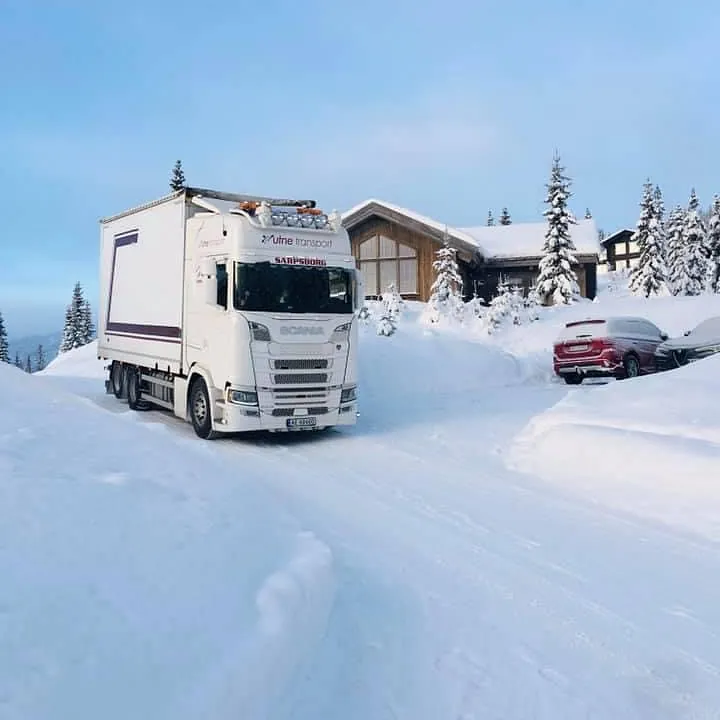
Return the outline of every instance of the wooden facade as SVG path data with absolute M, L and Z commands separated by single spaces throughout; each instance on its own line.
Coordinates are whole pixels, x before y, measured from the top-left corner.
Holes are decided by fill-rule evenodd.
M 457 252 L 458 267 L 463 280 L 463 289 L 466 301 L 475 294 L 489 302 L 496 294 L 498 284 L 501 276 L 512 284 L 517 284 L 527 291 L 536 279 L 540 257 L 496 258 L 483 258 L 480 248 L 468 240 L 465 234 L 411 213 L 406 214 L 375 201 L 370 201 L 345 214 L 343 222 L 350 236 L 352 250 L 363 276 L 366 298 L 377 298 L 392 282 L 405 299 L 427 302 L 435 276 L 433 265 L 438 250 L 446 239 Z M 596 296 L 598 255 L 576 255 L 579 265 L 575 267 L 582 295 L 591 299 Z
M 624 229 L 611 234 L 602 241 L 602 245 L 606 252 L 608 270 L 612 271 L 626 269 L 633 267 L 639 262 L 640 254 L 639 245 L 631 239 L 635 231 L 628 229 Z

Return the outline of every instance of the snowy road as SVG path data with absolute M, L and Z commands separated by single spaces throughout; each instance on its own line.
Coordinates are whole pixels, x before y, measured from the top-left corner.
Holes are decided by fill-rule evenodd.
M 488 386 L 481 395 L 450 387 L 429 399 L 387 396 L 391 384 L 368 387 L 366 409 L 356 429 L 319 435 L 221 440 L 209 445 L 196 440 L 188 426 L 157 412 L 131 418 L 228 467 L 270 489 L 277 503 L 332 550 L 336 587 L 328 628 L 314 643 L 304 642 L 303 675 L 286 696 L 280 717 L 409 718 L 614 718 L 720 718 L 720 586 L 712 580 L 720 571 L 720 549 L 698 537 L 689 537 L 546 486 L 532 477 L 511 472 L 502 463 L 507 444 L 531 417 L 556 403 L 567 391 L 558 385 L 529 384 Z M 92 381 L 57 379 L 94 402 L 117 412 L 115 399 L 100 395 Z

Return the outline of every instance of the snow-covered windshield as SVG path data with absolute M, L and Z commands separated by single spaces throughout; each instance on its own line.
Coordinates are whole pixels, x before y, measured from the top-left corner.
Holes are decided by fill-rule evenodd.
M 701 342 L 720 342 L 720 317 L 712 317 L 702 322 L 689 333 L 689 337 L 694 341 Z
M 607 337 L 608 333 L 608 326 L 606 320 L 589 320 L 585 321 L 578 321 L 569 323 L 561 331 L 558 339 L 561 341 L 585 338 L 600 338 Z
M 249 263 L 238 261 L 235 265 L 234 306 L 236 310 L 265 312 L 331 314 L 351 314 L 353 310 L 354 279 L 352 271 L 343 268 L 273 264 L 269 262 Z

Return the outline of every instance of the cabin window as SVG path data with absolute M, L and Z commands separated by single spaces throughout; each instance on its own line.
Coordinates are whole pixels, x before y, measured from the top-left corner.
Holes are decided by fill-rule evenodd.
M 375 235 L 362 242 L 359 247 L 358 258 L 359 268 L 362 274 L 365 287 L 365 295 L 369 297 L 376 297 L 382 294 L 392 284 L 401 294 L 408 295 L 418 294 L 417 274 L 418 270 L 417 251 L 413 248 L 398 242 L 384 235 Z
M 225 262 L 216 264 L 217 294 L 217 304 L 227 310 L 228 280 L 227 266 Z

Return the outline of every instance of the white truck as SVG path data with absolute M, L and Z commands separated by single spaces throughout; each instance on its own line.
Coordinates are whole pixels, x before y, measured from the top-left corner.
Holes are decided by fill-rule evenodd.
M 209 439 L 221 433 L 267 430 L 274 431 L 317 430 L 357 422 L 357 311 L 361 283 L 347 233 L 338 213 L 324 214 L 314 202 L 256 197 L 189 187 L 101 221 L 100 300 L 98 331 L 98 358 L 109 362 L 106 390 L 136 410 L 160 407 L 191 423 L 199 437 Z

